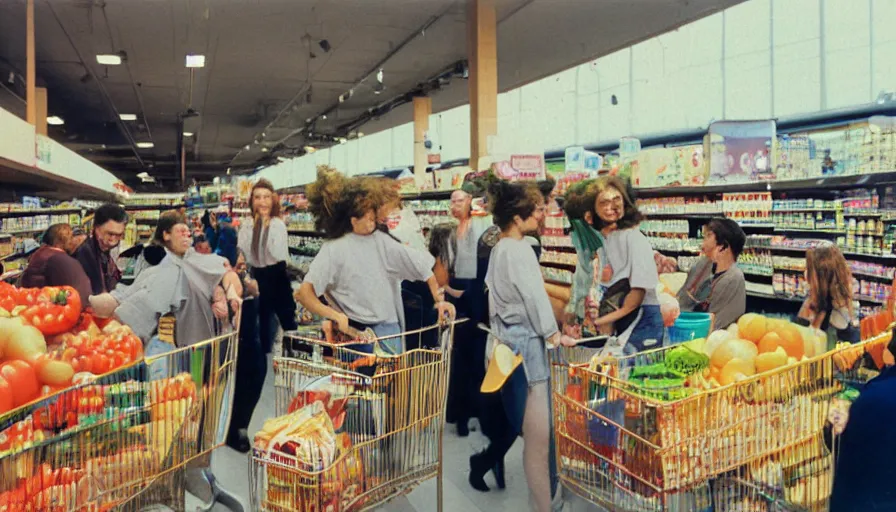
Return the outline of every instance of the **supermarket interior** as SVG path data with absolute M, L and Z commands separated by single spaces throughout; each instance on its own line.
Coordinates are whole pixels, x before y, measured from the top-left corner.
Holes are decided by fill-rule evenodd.
M 401 511 L 848 512 L 896 508 L 896 311 L 896 0 L 2 0 L 0 15 L 0 510 L 101 512 L 115 510 Z

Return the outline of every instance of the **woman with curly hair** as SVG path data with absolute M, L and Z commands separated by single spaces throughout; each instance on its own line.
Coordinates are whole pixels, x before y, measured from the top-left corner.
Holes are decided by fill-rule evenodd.
M 524 184 L 497 182 L 489 186 L 489 204 L 495 223 L 501 230 L 500 239 L 491 251 L 485 282 L 488 288 L 489 322 L 491 330 L 497 338 L 522 357 L 522 366 L 528 386 L 525 396 L 517 396 L 526 404 L 520 409 L 507 411 L 514 416 L 511 423 L 520 424 L 524 442 L 524 466 L 533 508 L 540 512 L 551 511 L 552 491 L 555 487 L 551 474 L 550 454 L 551 446 L 551 424 L 548 385 L 550 376 L 545 351 L 547 345 L 556 346 L 561 342 L 561 336 L 541 274 L 538 260 L 530 244 L 524 240 L 526 234 L 536 232 L 544 214 L 544 200 L 538 188 Z M 479 490 L 487 490 L 481 479 L 486 472 L 495 468 L 503 454 L 493 449 L 472 456 L 470 483 Z
M 387 205 L 389 194 L 364 179 L 348 178 L 337 172 L 322 167 L 318 172 L 317 181 L 308 187 L 309 209 L 315 218 L 315 226 L 327 238 L 311 265 L 299 291 L 299 301 L 310 312 L 333 321 L 342 332 L 371 328 L 379 338 L 388 338 L 381 344 L 391 353 L 403 352 L 403 342 L 398 336 L 404 329 L 404 318 L 400 289 L 401 280 L 426 281 L 440 318 L 453 309 L 444 301 L 432 269 L 436 261 L 431 255 L 396 242 L 393 238 L 377 229 L 377 214 L 379 209 Z M 327 295 L 329 305 L 325 305 L 318 297 Z
M 616 176 L 603 176 L 587 184 L 576 204 L 581 208 L 571 213 L 570 217 L 582 220 L 600 234 L 603 240 L 591 258 L 592 282 L 584 299 L 585 328 L 596 333 L 621 333 L 629 329 L 630 334 L 625 349 L 629 352 L 639 352 L 649 347 L 645 342 L 651 340 L 660 346 L 664 338 L 664 325 L 656 292 L 658 274 L 653 250 L 647 238 L 638 228 L 643 216 L 634 204 L 627 184 Z
M 853 279 L 848 265 L 841 251 L 834 245 L 828 244 L 806 251 L 806 278 L 808 285 L 808 295 L 797 316 L 812 327 L 827 332 L 829 349 L 838 341 L 858 342 L 861 335 L 857 326 L 852 288 Z

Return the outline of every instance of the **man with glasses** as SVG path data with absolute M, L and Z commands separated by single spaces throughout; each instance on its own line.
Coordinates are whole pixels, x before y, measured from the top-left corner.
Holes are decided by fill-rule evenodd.
M 92 294 L 96 295 L 112 291 L 121 279 L 121 274 L 110 252 L 119 245 L 124 235 L 128 217 L 124 209 L 119 205 L 108 203 L 99 207 L 94 213 L 93 228 L 91 235 L 78 249 L 74 255 L 84 269 L 91 283 Z

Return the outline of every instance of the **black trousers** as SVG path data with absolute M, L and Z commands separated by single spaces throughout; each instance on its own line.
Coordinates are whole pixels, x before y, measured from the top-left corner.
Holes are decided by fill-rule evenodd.
M 231 419 L 229 430 L 231 435 L 237 434 L 240 429 L 247 429 L 256 406 L 262 393 L 267 369 L 267 359 L 260 342 L 259 331 L 258 299 L 243 301 L 237 358 L 236 378 Z
M 284 331 L 297 330 L 296 313 L 296 306 L 289 278 L 286 271 L 286 262 L 280 262 L 274 265 L 252 269 L 252 277 L 258 281 L 260 295 L 258 299 L 259 303 L 259 329 L 261 346 L 265 354 L 270 354 L 276 332 L 276 319 Z
M 446 414 L 448 422 L 455 422 L 463 426 L 471 417 L 477 417 L 480 409 L 480 387 L 485 374 L 485 351 L 486 333 L 477 327 L 477 322 L 481 321 L 480 306 L 482 291 L 477 280 L 466 280 L 452 279 L 452 287 L 466 291 L 460 299 L 454 301 L 457 312 L 457 318 L 466 318 L 470 320 L 456 327 L 452 355 L 448 402 Z

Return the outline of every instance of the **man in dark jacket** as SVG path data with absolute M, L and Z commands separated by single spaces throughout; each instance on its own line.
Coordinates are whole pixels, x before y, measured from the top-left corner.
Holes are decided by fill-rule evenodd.
M 96 295 L 112 291 L 121 279 L 121 273 L 110 253 L 113 249 L 119 245 L 125 233 L 128 216 L 124 209 L 119 205 L 108 203 L 101 206 L 95 211 L 91 236 L 79 247 L 74 256 L 82 266 L 91 283 L 92 295 Z
M 896 352 L 896 336 L 893 337 L 883 355 L 885 367 L 878 376 L 867 383 L 849 409 L 848 421 L 837 445 L 833 488 L 830 503 L 830 512 L 867 512 L 896 510 L 896 452 L 896 368 L 893 356 Z
M 79 294 L 84 308 L 89 304 L 87 300 L 91 291 L 90 282 L 81 266 L 76 260 L 69 255 L 69 251 L 73 248 L 74 240 L 71 226 L 63 223 L 50 226 L 43 238 L 43 245 L 30 257 L 28 265 L 22 276 L 21 285 L 27 288 L 37 288 L 47 286 L 72 286 Z

